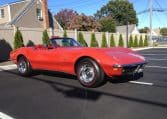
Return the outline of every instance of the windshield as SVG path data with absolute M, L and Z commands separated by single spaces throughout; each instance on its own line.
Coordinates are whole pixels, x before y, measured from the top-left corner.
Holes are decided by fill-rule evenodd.
M 73 39 L 71 38 L 54 38 L 50 40 L 52 41 L 51 42 L 53 46 L 62 47 L 76 47 L 81 46 L 80 43 L 79 43 Z

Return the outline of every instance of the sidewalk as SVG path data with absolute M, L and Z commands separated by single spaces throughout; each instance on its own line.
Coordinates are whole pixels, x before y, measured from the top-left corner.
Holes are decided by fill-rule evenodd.
M 5 62 L 0 62 L 0 66 L 11 65 L 14 63 L 11 61 L 3 61 Z

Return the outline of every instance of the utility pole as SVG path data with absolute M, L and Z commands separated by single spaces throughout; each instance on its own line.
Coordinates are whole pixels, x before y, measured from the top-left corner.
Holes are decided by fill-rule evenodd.
M 151 45 L 153 45 L 152 36 L 152 22 L 153 10 L 153 2 L 154 1 L 150 0 L 150 41 Z

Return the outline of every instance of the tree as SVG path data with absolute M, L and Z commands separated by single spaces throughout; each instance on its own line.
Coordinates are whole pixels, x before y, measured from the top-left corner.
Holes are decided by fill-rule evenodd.
M 137 35 L 135 35 L 134 46 L 134 47 L 138 47 L 138 39 Z
M 87 16 L 83 14 L 75 16 L 74 16 L 70 23 L 70 25 L 68 29 L 74 30 L 75 29 L 76 29 L 80 31 L 90 31 L 94 30 L 95 31 L 99 31 L 101 29 L 101 25 L 97 22 L 95 20 L 92 16 Z
M 113 33 L 110 38 L 110 47 L 115 47 L 115 42 Z
M 22 34 L 18 28 L 17 28 L 14 38 L 14 49 L 16 49 L 24 46 L 24 44 Z
M 148 37 L 149 36 L 145 35 L 144 44 L 145 47 L 148 46 Z
M 47 31 L 48 30 L 44 30 L 43 32 L 42 41 L 43 41 L 43 45 L 47 46 L 50 45 L 49 37 Z
M 161 28 L 160 30 L 160 34 L 163 36 L 167 36 L 167 28 L 163 27 L 165 28 Z
M 130 37 L 128 44 L 128 47 L 133 47 L 133 36 L 131 34 Z
M 62 10 L 58 12 L 55 16 L 56 19 L 64 29 L 68 29 L 71 21 L 73 18 L 74 17 L 78 15 L 79 14 L 75 11 L 71 9 L 62 9 Z
M 78 37 L 78 42 L 83 46 L 87 47 L 88 46 L 86 42 L 82 33 L 83 32 L 79 32 Z
M 139 47 L 143 47 L 144 46 L 143 41 L 142 35 L 140 35 Z
M 92 33 L 91 36 L 91 47 L 98 47 L 99 46 L 97 41 L 96 38 L 95 33 Z
M 111 0 L 99 10 L 97 12 L 95 15 L 95 17 L 98 21 L 99 20 L 104 17 L 108 17 L 111 16 L 117 23 L 117 25 L 126 25 L 127 23 L 127 19 L 130 25 L 131 24 L 138 24 L 138 20 L 137 18 L 136 11 L 135 11 L 132 3 L 131 3 L 127 0 Z
M 69 37 L 67 35 L 67 31 L 65 30 L 64 29 L 63 36 L 64 38 Z
M 102 35 L 102 42 L 101 47 L 108 47 L 107 44 L 106 36 L 104 32 Z
M 120 47 L 124 47 L 124 42 L 122 36 L 122 34 L 120 34 L 119 38 L 119 42 L 118 46 Z
M 116 30 L 116 21 L 111 17 L 104 17 L 100 19 L 99 22 L 101 25 L 101 31 L 104 32 L 108 32 L 106 31 L 111 32 L 115 32 Z
M 140 31 L 138 32 L 143 33 L 148 33 L 149 29 L 148 27 L 145 27 L 138 30 Z

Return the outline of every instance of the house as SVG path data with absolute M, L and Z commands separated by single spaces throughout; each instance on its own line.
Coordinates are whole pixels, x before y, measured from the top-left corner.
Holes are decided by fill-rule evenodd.
M 130 25 L 128 25 L 128 33 L 131 34 L 139 34 L 139 31 L 136 25 L 134 24 Z M 127 26 L 125 25 L 121 26 L 116 26 L 116 32 L 122 34 L 126 34 L 127 28 Z
M 161 36 L 160 32 L 160 28 L 154 28 L 156 29 L 152 29 L 152 36 Z M 147 34 L 150 34 L 150 29 L 148 29 Z
M 153 29 L 154 34 L 153 32 L 153 34 L 156 36 L 161 36 L 160 32 L 160 28 L 157 28 Z
M 52 15 L 50 11 L 48 10 L 47 1 L 48 0 L 21 0 L 23 1 L 18 1 L 1 6 L 0 7 L 0 26 L 6 26 L 6 27 L 10 26 L 19 27 L 36 28 L 46 28 L 44 29 L 51 28 L 63 30 L 59 23 L 56 20 Z

